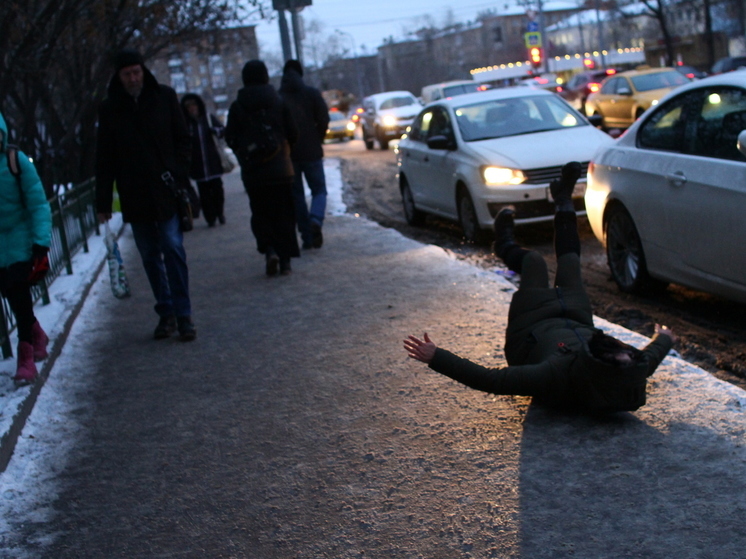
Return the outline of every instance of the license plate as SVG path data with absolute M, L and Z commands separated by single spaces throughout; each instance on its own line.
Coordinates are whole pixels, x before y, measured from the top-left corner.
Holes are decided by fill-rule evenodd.
M 583 198 L 585 193 L 587 184 L 585 181 L 581 182 L 579 180 L 576 184 L 572 194 L 572 198 Z M 554 201 L 549 188 L 547 186 L 546 191 L 546 197 L 550 202 Z

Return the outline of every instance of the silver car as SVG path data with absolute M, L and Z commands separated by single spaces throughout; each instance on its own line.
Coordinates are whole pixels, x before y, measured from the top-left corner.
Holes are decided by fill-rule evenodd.
M 611 138 L 590 124 L 587 119 L 554 93 L 526 87 L 513 87 L 463 95 L 441 100 L 424 108 L 397 147 L 398 175 L 405 216 L 410 225 L 421 224 L 428 213 L 460 222 L 466 240 L 477 241 L 484 231 L 491 228 L 494 217 L 503 206 L 512 205 L 516 208 L 516 224 L 521 225 L 553 219 L 554 207 L 549 191 L 549 183 L 560 176 L 561 167 L 569 161 L 581 161 L 584 171 L 575 194 L 576 208 L 582 212 L 585 183 L 585 169 L 590 159 L 600 147 L 614 143 Z
M 608 266 L 621 291 L 635 293 L 659 290 L 672 282 L 746 303 L 746 252 L 743 245 L 746 235 L 746 157 L 742 151 L 746 138 L 746 70 L 703 79 L 683 86 L 666 96 L 637 122 L 613 145 L 601 151 L 590 164 L 585 200 L 589 222 L 595 235 L 606 247 Z

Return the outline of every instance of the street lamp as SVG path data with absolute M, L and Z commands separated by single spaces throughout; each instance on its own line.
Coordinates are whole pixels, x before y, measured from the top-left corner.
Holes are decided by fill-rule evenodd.
M 355 41 L 353 36 L 349 33 L 336 29 L 335 32 L 341 36 L 345 36 L 349 38 L 351 42 L 357 82 L 358 96 L 358 100 L 362 101 L 363 94 L 362 81 L 360 69 L 360 65 L 358 60 Z

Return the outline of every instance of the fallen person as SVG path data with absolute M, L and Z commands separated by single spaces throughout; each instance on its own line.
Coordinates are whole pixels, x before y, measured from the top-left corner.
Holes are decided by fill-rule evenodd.
M 493 394 L 531 396 L 538 404 L 596 413 L 633 411 L 645 404 L 647 378 L 651 376 L 678 339 L 669 328 L 656 324 L 653 340 L 642 351 L 618 340 L 594 327 L 591 305 L 582 283 L 580 263 L 580 243 L 571 195 L 581 172 L 580 163 L 573 162 L 562 167 L 562 178 L 549 185 L 555 203 L 555 246 L 557 269 L 554 287 L 549 286 L 546 262 L 539 253 L 520 247 L 514 239 L 514 209 L 504 207 L 496 217 L 494 251 L 512 271 L 521 274 L 521 283 L 510 304 L 505 349 L 508 366 L 504 368 L 487 368 L 440 348 L 424 333 L 424 340 L 411 335 L 403 343 L 410 357 L 427 364 L 432 369 L 472 388 Z

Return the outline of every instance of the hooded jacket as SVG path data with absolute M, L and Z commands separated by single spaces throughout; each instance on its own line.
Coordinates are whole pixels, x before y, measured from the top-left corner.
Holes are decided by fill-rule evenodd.
M 295 162 L 306 162 L 315 161 L 323 158 L 323 143 L 330 120 L 327 105 L 318 89 L 306 85 L 298 72 L 291 68 L 287 68 L 284 72 L 280 90 L 280 95 L 289 107 L 292 113 L 298 129 L 298 140 L 291 148 L 291 159 Z
M 189 176 L 196 181 L 205 181 L 220 177 L 223 173 L 222 164 L 214 136 L 218 135 L 210 124 L 203 100 L 198 94 L 187 94 L 182 97 L 181 105 L 192 141 L 191 163 Z M 188 114 L 185 105 L 189 100 L 196 103 L 200 114 L 196 120 Z
M 251 113 L 264 109 L 267 115 L 267 120 L 278 136 L 281 144 L 281 149 L 276 155 L 267 161 L 253 164 L 250 168 L 242 167 L 242 175 L 245 180 L 266 182 L 283 181 L 293 177 L 294 172 L 290 156 L 290 145 L 297 140 L 297 130 L 292 115 L 275 90 L 270 84 L 262 83 L 252 83 L 239 90 L 237 97 L 229 109 L 228 120 L 225 132 L 226 143 L 235 151 L 240 144 L 242 130 L 253 125 Z
M 515 292 L 510 307 L 505 352 L 509 366 L 501 369 L 483 367 L 439 348 L 429 366 L 436 371 L 473 388 L 494 394 L 531 396 L 544 405 L 600 412 L 634 411 L 645 403 L 646 379 L 652 374 L 671 348 L 670 336 L 656 335 L 635 363 L 627 367 L 614 366 L 595 358 L 588 349 L 588 341 L 597 330 L 593 324 L 590 304 L 584 291 L 555 288 L 525 288 Z
M 49 247 L 51 242 L 51 212 L 44 188 L 34 166 L 25 154 L 18 152 L 18 158 L 21 175 L 20 185 L 8 166 L 7 149 L 8 129 L 2 114 L 0 114 L 0 268 L 5 268 L 13 264 L 30 260 L 32 256 L 32 244 Z
M 144 82 L 142 91 L 137 100 L 126 92 L 117 74 L 113 76 L 108 87 L 108 96 L 100 105 L 96 160 L 97 212 L 110 213 L 112 208 L 113 186 L 116 181 L 124 222 L 164 221 L 171 218 L 177 210 L 172 190 L 160 178 L 168 170 L 176 180 L 188 181 L 188 177 L 192 147 L 191 140 L 175 91 L 170 87 L 159 84 L 151 73 L 143 66 Z

